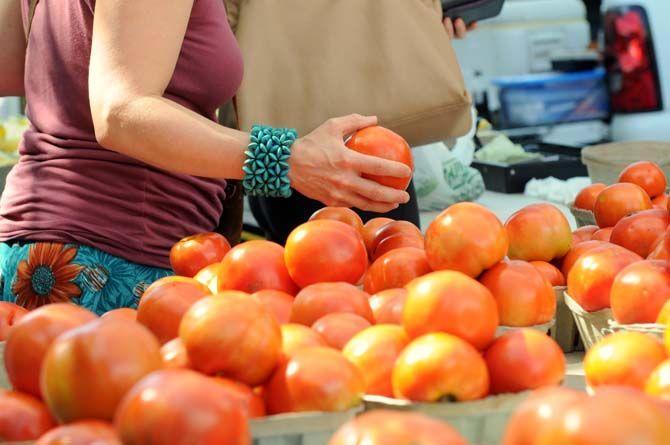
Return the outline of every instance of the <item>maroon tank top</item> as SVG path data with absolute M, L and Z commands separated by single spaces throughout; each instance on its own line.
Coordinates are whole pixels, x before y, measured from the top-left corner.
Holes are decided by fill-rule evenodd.
M 225 182 L 170 173 L 102 147 L 96 142 L 88 97 L 88 71 L 95 0 L 41 0 L 36 9 L 26 56 L 25 87 L 31 126 L 20 145 L 20 160 L 10 173 L 0 204 L 0 242 L 16 239 L 84 244 L 141 264 L 168 268 L 168 252 L 172 244 L 186 235 L 215 229 L 222 212 Z M 223 0 L 195 0 L 176 69 L 164 96 L 214 121 L 216 109 L 232 98 L 241 81 L 243 69 L 241 54 L 227 20 Z M 24 17 L 27 22 L 28 0 L 22 0 Z

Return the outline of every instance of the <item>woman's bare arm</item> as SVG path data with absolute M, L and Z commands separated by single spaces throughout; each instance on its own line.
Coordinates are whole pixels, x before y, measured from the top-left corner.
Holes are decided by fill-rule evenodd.
M 0 27 L 2 38 L 0 41 L 0 97 L 7 96 L 20 96 L 24 95 L 24 75 L 25 55 L 26 45 L 21 12 L 20 0 L 2 0 L 0 3 Z

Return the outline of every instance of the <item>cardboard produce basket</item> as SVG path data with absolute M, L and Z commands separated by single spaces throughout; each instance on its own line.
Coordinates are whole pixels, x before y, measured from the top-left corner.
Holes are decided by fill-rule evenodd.
M 577 350 L 580 338 L 578 329 L 572 312 L 566 303 L 564 296 L 567 287 L 555 287 L 554 290 L 556 297 L 557 306 L 556 315 L 556 321 L 550 330 L 551 336 L 559 345 L 566 354 Z
M 620 174 L 629 164 L 639 161 L 653 161 L 659 165 L 666 175 L 670 175 L 670 143 L 658 141 L 626 141 L 585 147 L 582 151 L 582 160 L 588 170 L 590 178 L 594 183 L 598 182 L 608 184 L 616 183 Z
M 588 312 L 582 308 L 579 304 L 570 297 L 566 292 L 564 295 L 565 302 L 571 311 L 578 329 L 580 336 L 587 351 L 595 344 L 611 332 L 610 322 L 614 320 L 612 312 L 609 308 L 594 312 Z
M 577 224 L 578 229 L 579 228 L 591 225 L 597 225 L 595 219 L 594 213 L 588 210 L 580 209 L 575 207 L 571 205 L 570 210 Z
M 512 330 L 519 329 L 531 329 L 536 330 L 543 333 L 548 333 L 552 328 L 555 324 L 556 320 L 552 319 L 550 322 L 543 324 L 525 327 L 501 326 L 497 328 L 495 336 L 496 338 L 501 336 L 507 332 Z
M 473 445 L 499 445 L 504 434 L 505 429 L 509 419 L 518 406 L 527 398 L 530 392 L 492 396 L 485 399 L 471 402 L 437 403 L 418 403 L 378 396 L 364 396 L 366 410 L 383 409 L 401 410 L 419 412 L 445 422 L 457 430 Z
M 648 323 L 650 324 L 620 324 L 615 320 L 609 322 L 609 332 L 630 331 L 639 332 L 643 333 L 648 334 L 662 341 L 664 340 L 664 335 L 666 328 L 666 326 L 662 324 Z

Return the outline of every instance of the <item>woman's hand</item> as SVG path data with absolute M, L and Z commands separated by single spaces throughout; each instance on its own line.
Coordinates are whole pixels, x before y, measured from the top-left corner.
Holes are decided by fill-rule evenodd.
M 478 23 L 474 22 L 467 27 L 463 20 L 459 18 L 454 21 L 450 18 L 446 17 L 443 22 L 448 34 L 450 38 L 462 39 L 466 37 L 467 32 L 472 31 L 477 28 L 477 24 Z
M 352 115 L 329 120 L 308 135 L 299 139 L 294 143 L 290 160 L 290 170 L 289 175 L 293 188 L 309 198 L 315 199 L 329 206 L 355 207 L 364 210 L 385 213 L 410 200 L 407 192 L 383 186 L 373 181 L 362 178 L 361 174 L 368 174 L 401 178 L 411 176 L 412 170 L 404 164 L 358 153 L 347 148 L 344 143 L 345 137 L 360 129 L 377 124 L 377 118 Z

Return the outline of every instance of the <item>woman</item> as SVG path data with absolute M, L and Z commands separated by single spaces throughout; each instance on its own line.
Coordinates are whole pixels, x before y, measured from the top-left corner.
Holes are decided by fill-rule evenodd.
M 0 96 L 26 95 L 31 126 L 20 145 L 20 160 L 9 176 L 0 204 L 0 262 L 2 298 L 32 308 L 55 301 L 73 301 L 99 313 L 118 307 L 134 306 L 148 284 L 169 274 L 168 251 L 172 244 L 185 235 L 213 230 L 221 217 L 225 179 L 244 180 L 248 193 L 266 197 L 287 191 L 289 185 L 301 194 L 329 205 L 341 205 L 387 213 L 409 199 L 408 194 L 361 178 L 364 173 L 404 177 L 412 173 L 404 165 L 348 151 L 342 142 L 346 135 L 376 123 L 376 118 L 355 115 L 329 120 L 310 134 L 297 138 L 288 130 L 257 127 L 252 135 L 215 124 L 215 109 L 232 98 L 242 79 L 243 63 L 221 0 L 69 0 L 42 0 L 37 4 L 26 49 L 24 29 L 28 29 L 30 0 L 7 0 L 0 3 L 0 27 L 3 31 L 3 46 L 0 52 Z

